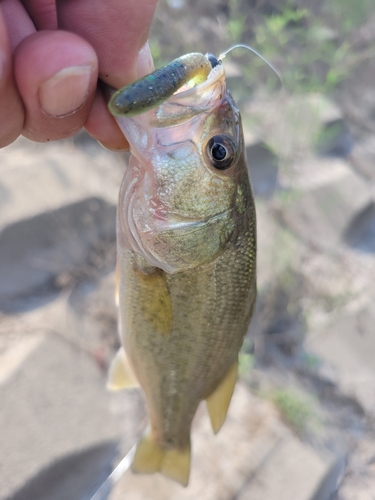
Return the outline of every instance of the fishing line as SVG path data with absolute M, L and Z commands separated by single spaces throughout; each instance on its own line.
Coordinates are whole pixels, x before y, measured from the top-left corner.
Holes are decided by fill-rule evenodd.
M 226 51 L 219 55 L 218 60 L 221 61 L 225 58 L 228 53 L 235 49 L 240 48 L 244 48 L 252 52 L 268 65 L 271 70 L 276 74 L 280 82 L 282 90 L 284 87 L 283 82 L 281 76 L 274 66 L 263 56 L 257 51 L 253 48 L 247 45 L 243 44 L 237 44 L 226 50 Z M 280 165 L 279 163 L 277 169 L 278 167 L 276 178 L 276 184 L 280 174 Z
M 264 57 L 257 51 L 253 48 L 247 45 L 243 44 L 237 44 L 226 50 L 226 51 L 219 55 L 218 59 L 221 61 L 225 58 L 228 53 L 235 49 L 240 48 L 244 48 L 252 52 L 267 64 L 277 76 L 278 77 L 282 87 L 283 87 L 283 84 L 282 79 L 279 73 L 273 65 Z
M 130 450 L 115 468 L 93 496 L 92 496 L 90 500 L 107 500 L 108 496 L 111 491 L 113 487 L 130 467 L 135 453 L 136 446 L 134 445 Z

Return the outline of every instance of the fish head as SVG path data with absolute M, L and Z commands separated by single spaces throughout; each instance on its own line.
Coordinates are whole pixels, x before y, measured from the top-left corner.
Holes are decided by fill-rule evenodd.
M 226 88 L 224 68 L 220 65 L 213 69 L 205 82 L 192 89 L 183 89 L 157 108 L 141 115 L 130 118 L 118 118 L 118 123 L 129 141 L 132 154 L 120 193 L 118 228 L 120 244 L 131 249 L 146 259 L 149 264 L 171 273 L 194 268 L 214 260 L 225 248 L 235 230 L 239 215 L 245 211 L 247 199 L 251 196 L 247 171 L 243 136 L 239 111 Z

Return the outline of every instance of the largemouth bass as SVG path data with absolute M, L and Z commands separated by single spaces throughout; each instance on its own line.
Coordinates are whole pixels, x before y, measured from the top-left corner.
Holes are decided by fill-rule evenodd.
M 122 345 L 110 369 L 109 388 L 116 389 L 132 386 L 138 382 L 145 394 L 151 425 L 137 447 L 132 467 L 133 472 L 144 473 L 160 472 L 186 486 L 189 478 L 190 462 L 190 431 L 193 418 L 201 401 L 205 399 L 214 432 L 218 432 L 224 422 L 237 378 L 238 355 L 250 321 L 256 296 L 256 221 L 254 201 L 248 173 L 240 114 L 226 86 L 224 68 L 218 59 L 210 55 L 188 54 L 116 93 L 109 105 L 130 145 L 132 155 L 120 191 L 117 228 L 118 246 L 117 265 L 119 316 L 119 327 Z M 186 85 L 190 79 L 196 84 L 192 87 Z

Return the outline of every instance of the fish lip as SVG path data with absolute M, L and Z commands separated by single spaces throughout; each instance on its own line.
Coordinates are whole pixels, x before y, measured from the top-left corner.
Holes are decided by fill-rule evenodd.
M 227 93 L 225 79 L 225 72 L 222 65 L 216 67 L 212 70 L 205 81 L 194 87 L 186 89 L 180 89 L 162 104 L 139 115 L 131 117 L 122 116 L 116 116 L 115 119 L 119 127 L 128 140 L 132 155 L 136 157 L 141 164 L 148 163 L 148 157 L 150 148 L 159 145 L 158 139 L 165 134 L 169 129 L 181 124 L 189 122 L 200 116 L 205 116 L 221 102 Z M 191 115 L 185 116 L 178 113 L 178 108 L 185 109 L 194 108 L 195 112 Z M 166 112 L 165 107 L 174 110 L 171 123 L 169 119 L 171 111 Z M 106 94 L 110 95 L 109 89 Z
M 177 104 L 179 100 L 187 99 L 185 98 L 189 97 L 195 97 L 196 94 L 201 93 L 205 91 L 216 84 L 216 82 L 225 76 L 225 71 L 223 65 L 219 65 L 212 69 L 205 81 L 194 87 L 184 90 L 178 89 L 167 101 L 172 103 L 172 102 Z

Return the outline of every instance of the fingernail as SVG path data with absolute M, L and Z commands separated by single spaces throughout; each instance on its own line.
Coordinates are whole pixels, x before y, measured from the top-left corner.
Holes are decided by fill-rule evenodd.
M 113 152 L 113 151 L 121 153 L 122 152 L 129 152 L 129 144 L 127 147 L 123 147 L 119 146 L 118 147 L 109 145 L 104 142 L 102 142 L 98 140 L 97 142 L 104 148 L 109 151 Z
M 84 103 L 88 95 L 91 73 L 92 69 L 91 66 L 73 66 L 61 70 L 41 85 L 39 91 L 39 97 L 42 110 L 48 115 L 56 117 L 61 117 L 72 114 L 78 110 Z
M 154 64 L 150 48 L 148 41 L 146 43 L 139 52 L 136 70 L 137 74 L 137 78 L 140 78 L 148 74 L 154 70 Z

